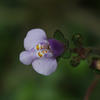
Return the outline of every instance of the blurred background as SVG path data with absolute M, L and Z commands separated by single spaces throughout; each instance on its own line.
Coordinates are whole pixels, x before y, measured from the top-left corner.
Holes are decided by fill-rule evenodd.
M 33 70 L 31 64 L 30 66 L 26 66 L 20 63 L 19 59 L 19 55 L 22 50 L 24 50 L 23 43 L 24 38 L 29 30 L 33 28 L 40 28 L 44 29 L 47 33 L 47 34 L 50 39 L 53 35 L 53 34 L 56 29 L 60 29 L 64 34 L 66 38 L 68 38 L 71 42 L 71 38 L 72 34 L 79 32 L 82 34 L 86 46 L 96 47 L 100 47 L 100 0 L 0 0 L 0 100 L 83 100 L 86 91 L 88 87 L 91 83 L 94 78 L 94 74 L 89 68 L 89 66 L 86 60 L 80 62 L 82 63 L 76 68 L 73 68 L 69 63 L 69 61 L 65 59 L 61 59 L 58 65 L 56 72 L 49 76 L 44 76 L 40 75 Z M 99 100 L 100 96 L 100 81 L 99 81 L 90 98 L 90 100 Z

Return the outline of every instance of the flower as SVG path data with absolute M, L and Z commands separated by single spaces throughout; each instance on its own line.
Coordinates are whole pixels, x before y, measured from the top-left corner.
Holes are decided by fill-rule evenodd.
M 93 69 L 100 71 L 100 58 L 94 58 L 93 57 L 92 62 L 90 67 Z
M 47 37 L 45 31 L 41 29 L 33 29 L 29 31 L 26 36 L 24 40 L 24 47 L 26 51 L 21 52 L 19 58 L 22 63 L 26 65 L 28 65 L 32 64 L 34 70 L 40 74 L 46 75 L 50 75 L 51 73 L 55 72 L 56 68 L 57 68 L 57 64 L 56 57 L 60 56 L 64 51 L 64 44 L 59 42 L 58 40 L 52 39 L 47 40 Z

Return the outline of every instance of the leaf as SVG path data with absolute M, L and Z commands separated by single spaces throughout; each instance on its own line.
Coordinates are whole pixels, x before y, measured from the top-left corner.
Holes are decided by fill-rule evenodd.
M 81 34 L 80 33 L 76 33 L 72 36 L 72 40 L 75 46 L 82 46 L 83 45 L 82 40 L 83 40 Z
M 54 33 L 53 37 L 57 40 L 65 44 L 65 47 L 68 48 L 69 47 L 69 43 L 68 39 L 65 38 L 63 34 L 60 30 L 56 30 Z
M 75 56 L 71 59 L 70 63 L 73 67 L 77 67 L 80 63 L 80 59 L 81 60 L 79 56 Z
M 65 51 L 61 56 L 62 58 L 67 59 L 71 57 L 71 50 L 70 49 L 66 49 Z
M 56 30 L 53 36 L 55 39 L 60 41 L 64 43 L 66 43 L 66 40 L 63 34 L 60 30 Z
M 100 70 L 96 70 L 98 69 L 94 70 L 95 73 L 100 75 Z
M 56 58 L 56 59 L 58 63 L 61 59 L 61 56 L 60 56 Z

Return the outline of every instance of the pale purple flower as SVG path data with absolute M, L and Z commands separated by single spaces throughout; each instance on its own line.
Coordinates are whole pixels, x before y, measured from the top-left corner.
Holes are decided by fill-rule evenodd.
M 47 40 L 47 37 L 45 31 L 41 29 L 33 29 L 29 31 L 26 36 L 24 40 L 24 45 L 25 51 L 24 51 L 20 53 L 20 57 L 19 58 L 22 63 L 26 65 L 28 65 L 32 64 L 34 70 L 39 73 L 45 75 L 49 75 L 55 71 L 57 67 L 57 64 L 56 57 L 60 56 L 63 53 L 64 49 L 64 44 L 59 42 L 58 40 L 52 39 Z

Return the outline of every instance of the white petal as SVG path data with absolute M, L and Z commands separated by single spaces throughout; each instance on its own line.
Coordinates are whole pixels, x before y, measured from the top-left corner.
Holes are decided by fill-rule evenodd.
M 30 30 L 27 34 L 25 39 L 24 40 L 24 47 L 26 50 L 30 50 L 31 49 L 39 42 L 43 40 L 46 40 L 47 38 L 45 31 L 41 29 L 34 29 Z
M 33 61 L 32 65 L 35 71 L 41 74 L 45 75 L 49 75 L 55 71 L 57 67 L 57 62 L 55 58 L 41 58 L 39 59 L 35 59 L 37 60 Z
M 21 51 L 19 58 L 22 63 L 26 65 L 30 65 L 32 63 L 33 59 L 33 53 L 32 52 L 24 51 L 22 53 Z

